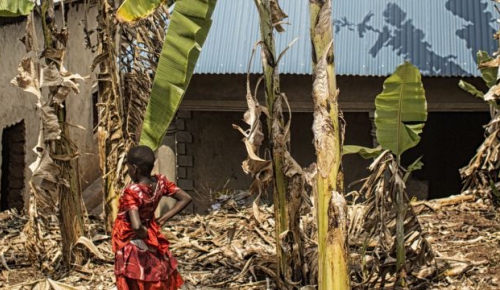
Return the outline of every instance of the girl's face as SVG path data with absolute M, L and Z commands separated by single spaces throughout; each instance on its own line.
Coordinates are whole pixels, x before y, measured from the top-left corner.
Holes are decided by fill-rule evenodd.
M 127 162 L 126 165 L 127 165 L 128 173 L 131 178 L 134 182 L 137 182 L 139 178 L 138 173 L 138 169 L 136 165 L 132 164 Z

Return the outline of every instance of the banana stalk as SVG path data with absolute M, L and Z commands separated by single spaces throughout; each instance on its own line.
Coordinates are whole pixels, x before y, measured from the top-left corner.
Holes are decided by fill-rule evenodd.
M 277 120 L 275 115 L 275 110 L 282 109 L 275 105 L 276 100 L 279 99 L 280 89 L 279 76 L 275 70 L 276 65 L 275 44 L 273 36 L 273 25 L 271 15 L 271 8 L 269 0 L 254 0 L 259 13 L 261 37 L 262 63 L 264 75 L 266 104 L 270 112 L 270 116 L 267 120 L 268 130 L 272 140 L 274 136 L 273 127 L 273 122 L 283 122 L 283 120 Z M 289 258 L 282 245 L 280 235 L 288 230 L 288 216 L 286 206 L 286 189 L 288 182 L 283 172 L 282 166 L 283 164 L 283 151 L 278 148 L 279 145 L 272 141 L 272 156 L 274 176 L 273 189 L 273 197 L 276 221 L 276 248 L 278 263 L 278 277 L 285 277 L 289 262 Z
M 69 183 L 69 186 L 59 186 L 59 211 L 58 216 L 62 239 L 62 244 L 63 264 L 69 269 L 72 264 L 82 265 L 84 257 L 84 250 L 77 248 L 72 248 L 79 238 L 85 234 L 84 214 L 83 205 L 82 192 L 80 183 L 77 158 L 79 157 L 78 149 L 74 143 L 70 140 L 69 133 L 69 129 L 66 123 L 66 109 L 63 99 L 60 104 L 57 100 L 58 87 L 49 87 L 50 92 L 49 99 L 53 100 L 50 105 L 53 107 L 58 119 L 60 125 L 61 131 L 60 139 L 55 140 L 53 144 L 55 150 L 50 150 L 51 157 L 60 168 L 61 177 Z M 41 17 L 45 43 L 45 51 L 64 51 L 66 48 L 64 43 L 55 40 L 53 35 L 56 31 L 54 15 L 54 4 L 53 0 L 46 0 L 42 2 L 42 13 Z M 51 59 L 46 58 L 47 64 L 60 67 L 64 64 L 62 56 L 59 63 Z M 66 25 L 64 19 L 62 26 Z
M 113 11 L 115 7 L 115 0 L 99 0 L 98 5 L 99 45 L 99 55 L 94 59 L 93 68 L 99 65 L 100 69 L 98 76 L 98 91 L 100 100 L 98 134 L 100 165 L 102 172 L 104 199 L 104 210 L 106 217 L 106 227 L 108 231 L 111 231 L 118 209 L 118 200 L 120 191 L 124 184 L 123 177 L 124 166 L 123 161 L 125 157 L 125 139 L 123 133 L 123 106 L 119 88 L 120 80 L 118 73 L 116 45 L 115 39 L 116 35 L 116 30 Z
M 322 1 L 310 0 L 311 36 L 313 47 L 313 90 L 312 94 L 314 105 L 314 120 L 313 127 L 318 169 L 316 188 L 316 199 L 318 227 L 318 290 L 342 290 L 350 288 L 350 280 L 348 262 L 347 231 L 347 208 L 343 193 L 343 176 L 341 170 L 341 148 L 343 141 L 343 125 L 341 121 L 341 114 L 338 104 L 338 93 L 334 63 L 332 23 L 332 0 Z

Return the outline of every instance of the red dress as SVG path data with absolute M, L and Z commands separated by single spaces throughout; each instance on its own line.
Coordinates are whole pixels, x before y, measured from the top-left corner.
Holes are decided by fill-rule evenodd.
M 114 224 L 112 235 L 112 245 L 115 256 L 115 270 L 117 290 L 177 290 L 184 283 L 177 269 L 177 261 L 169 251 L 169 242 L 160 232 L 160 228 L 153 216 L 162 196 L 171 196 L 179 190 L 175 183 L 168 181 L 164 175 L 159 174 L 154 176 L 157 181 L 156 190 L 153 192 L 151 187 L 141 184 L 130 184 L 123 191 L 119 200 L 119 212 Z M 127 212 L 132 209 L 137 209 L 143 224 L 148 229 L 148 238 L 141 240 L 136 239 Z

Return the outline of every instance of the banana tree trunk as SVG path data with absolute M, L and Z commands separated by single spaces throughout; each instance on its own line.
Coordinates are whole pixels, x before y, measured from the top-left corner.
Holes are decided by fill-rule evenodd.
M 262 59 L 262 64 L 264 72 L 265 90 L 266 105 L 269 110 L 270 114 L 267 120 L 268 129 L 270 137 L 273 165 L 274 176 L 273 189 L 273 198 L 276 221 L 276 251 L 278 262 L 278 275 L 280 278 L 287 277 L 286 272 L 289 271 L 289 257 L 282 246 L 280 235 L 288 230 L 288 215 L 286 205 L 286 189 L 288 185 L 288 181 L 284 174 L 282 169 L 284 156 L 283 155 L 284 151 L 274 139 L 273 123 L 278 122 L 283 123 L 283 120 L 276 120 L 275 110 L 281 110 L 275 103 L 279 97 L 280 89 L 279 76 L 275 70 L 276 57 L 275 54 L 275 44 L 273 36 L 273 27 L 270 0 L 254 0 L 259 13 L 260 23 Z
M 70 187 L 61 186 L 59 194 L 59 217 L 61 234 L 63 258 L 64 265 L 70 269 L 71 264 L 82 265 L 84 258 L 85 251 L 81 248 L 77 247 L 73 247 L 77 241 L 81 236 L 85 236 L 85 231 L 83 203 L 81 186 L 78 173 L 79 171 L 76 149 L 70 144 L 68 127 L 65 123 L 66 117 L 66 112 L 65 108 L 61 108 L 58 117 L 61 124 L 61 140 L 56 141 L 56 153 L 63 158 L 58 159 L 58 157 L 53 155 L 51 156 L 54 160 L 61 168 L 61 173 L 62 177 L 69 182 Z
M 99 54 L 94 61 L 94 66 L 100 64 L 100 71 L 98 74 L 98 91 L 100 100 L 98 134 L 100 165 L 102 171 L 104 196 L 104 210 L 106 217 L 106 228 L 109 233 L 112 230 L 113 224 L 117 214 L 119 193 L 124 184 L 123 177 L 125 150 L 125 140 L 123 134 L 124 125 L 122 120 L 123 112 L 123 108 L 119 90 L 119 80 L 115 36 L 116 38 L 116 28 L 114 22 L 114 16 L 113 12 L 116 7 L 114 0 L 98 0 L 98 6 L 99 44 L 100 42 Z
M 313 127 L 318 169 L 317 182 L 317 195 L 318 243 L 318 290 L 350 289 L 350 283 L 348 261 L 346 203 L 343 194 L 343 176 L 341 170 L 341 150 L 343 134 L 343 127 L 339 117 L 338 94 L 334 64 L 332 24 L 332 0 L 310 0 L 311 34 L 311 39 L 313 47 L 313 53 L 312 57 L 314 66 L 313 73 L 314 79 L 313 84 L 314 120 Z
M 76 146 L 70 140 L 68 127 L 66 123 L 66 111 L 65 106 L 61 106 L 53 101 L 52 106 L 57 115 L 61 130 L 61 134 L 60 139 L 53 142 L 55 151 L 50 150 L 50 157 L 60 166 L 62 179 L 68 181 L 69 186 L 59 185 L 59 213 L 58 217 L 62 240 L 62 249 L 63 265 L 69 269 L 73 263 L 79 265 L 83 262 L 84 254 L 84 250 L 73 247 L 78 239 L 85 234 L 84 225 L 82 204 L 83 204 L 81 187 L 79 179 L 77 159 L 78 155 Z M 54 4 L 53 0 L 46 0 L 42 2 L 41 16 L 44 38 L 45 50 L 58 49 L 65 49 L 65 47 L 57 47 L 52 34 L 55 30 Z M 57 91 L 57 87 L 53 88 L 49 87 L 51 94 Z M 53 60 L 47 60 L 47 64 L 57 65 Z M 67 25 L 63 22 L 63 26 Z
M 402 189 L 398 189 L 396 193 L 396 233 L 396 284 L 403 288 L 407 287 L 405 266 L 406 262 L 405 235 L 405 221 L 407 214 L 407 210 L 409 205 L 405 198 L 405 194 Z M 398 164 L 399 167 L 399 161 Z

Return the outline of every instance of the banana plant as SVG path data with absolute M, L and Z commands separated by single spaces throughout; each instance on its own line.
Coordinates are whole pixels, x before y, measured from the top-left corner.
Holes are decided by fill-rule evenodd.
M 487 52 L 479 50 L 476 56 L 477 58 L 477 63 L 480 64 L 479 68 L 483 79 L 488 89 L 489 89 L 496 85 L 498 71 L 498 67 L 482 66 L 482 64 L 486 64 L 494 60 Z M 490 105 L 492 109 L 497 109 L 499 108 L 496 102 L 490 99 L 485 99 L 486 93 L 478 89 L 473 85 L 463 80 L 459 80 L 459 87 L 463 90 L 469 93 L 473 96 L 482 99 Z
M 459 170 L 464 186 L 462 190 L 464 192 L 470 191 L 484 195 L 488 198 L 493 198 L 494 201 L 500 203 L 500 198 L 495 194 L 498 190 L 499 185 L 498 182 L 500 167 L 496 161 L 498 144 L 500 144 L 500 138 L 498 137 L 500 132 L 500 110 L 498 76 L 499 61 L 498 57 L 492 58 L 486 51 L 479 51 L 477 54 L 477 62 L 483 79 L 488 89 L 486 93 L 478 89 L 474 86 L 462 80 L 459 83 L 459 87 L 474 96 L 482 99 L 489 105 L 491 120 L 485 127 L 486 138 L 478 148 L 476 153 L 471 159 L 468 165 Z
M 38 1 L 40 17 L 36 18 L 30 12 L 34 4 L 29 1 L 9 1 L 12 15 L 28 14 L 24 44 L 28 53 L 21 62 L 18 68 L 18 73 L 11 82 L 22 90 L 33 94 L 37 97 L 36 110 L 39 114 L 40 128 L 36 149 L 37 159 L 29 167 L 33 173 L 29 182 L 30 191 L 29 219 L 23 233 L 33 238 L 27 240 L 25 245 L 34 264 L 39 266 L 42 272 L 54 272 L 57 268 L 56 260 L 61 257 L 63 266 L 69 269 L 72 265 L 82 265 L 85 254 L 82 248 L 74 247 L 76 242 L 85 232 L 85 227 L 78 164 L 79 150 L 70 137 L 70 131 L 66 115 L 66 100 L 72 92 L 79 95 L 79 82 L 85 79 L 78 74 L 69 73 L 66 68 L 67 34 L 64 41 L 58 36 L 67 29 L 67 21 L 62 21 L 62 27 L 59 31 L 55 25 L 54 4 L 52 0 Z M 50 236 L 46 234 L 53 230 L 51 220 L 58 219 L 58 227 L 62 238 L 55 251 L 49 250 Z M 32 45 L 37 25 L 42 26 L 44 50 L 40 59 L 35 57 L 37 48 Z M 6 8 L 4 1 L 0 1 L 0 9 Z M 46 56 L 48 51 L 52 51 L 51 57 Z
M 387 257 L 394 257 L 392 251 L 396 248 L 396 281 L 399 287 L 407 287 L 409 279 L 405 270 L 416 265 L 420 267 L 421 260 L 415 259 L 410 250 L 407 239 L 409 235 L 404 235 L 410 231 L 416 234 L 410 236 L 422 245 L 421 252 L 432 261 L 433 257 L 423 236 L 422 231 L 415 214 L 412 209 L 405 191 L 404 183 L 412 170 L 419 169 L 422 165 L 420 158 L 406 169 L 402 168 L 400 162 L 402 154 L 407 150 L 416 146 L 420 141 L 420 136 L 427 118 L 427 104 L 419 70 L 410 63 L 406 62 L 397 68 L 395 72 L 385 80 L 383 92 L 378 95 L 375 100 L 375 115 L 376 137 L 380 146 L 376 148 L 370 148 L 359 146 L 343 146 L 344 154 L 358 153 L 365 158 L 376 158 L 371 167 L 372 173 L 360 191 L 366 196 L 366 205 L 364 230 L 368 235 L 367 239 L 378 239 L 380 248 L 372 252 L 387 252 Z M 362 262 L 362 269 L 377 269 L 379 276 L 387 270 L 383 264 L 373 267 L 367 267 Z M 377 277 L 363 271 L 362 277 Z M 388 233 L 395 236 L 392 243 L 387 237 Z M 409 268 L 407 261 L 407 255 L 411 257 Z
M 338 100 L 339 92 L 337 86 L 334 59 L 332 16 L 333 0 L 323 1 L 310 0 L 309 4 L 311 29 L 310 34 L 312 46 L 313 80 L 312 97 L 314 105 L 314 112 L 313 131 L 318 173 L 315 179 L 315 190 L 318 251 L 318 290 L 342 290 L 351 288 L 349 271 L 347 233 L 347 208 L 344 196 L 343 173 L 341 167 L 341 155 L 344 132 Z
M 140 138 L 140 144 L 150 146 L 154 151 L 158 148 L 179 106 L 188 86 L 203 45 L 205 41 L 212 23 L 211 16 L 215 8 L 216 0 L 127 0 L 118 8 L 116 16 L 118 21 L 125 22 L 133 22 L 145 18 L 166 2 L 167 5 L 175 5 L 163 45 L 157 69 L 155 75 L 149 101 L 147 106 Z
M 27 15 L 33 10 L 34 6 L 34 2 L 29 0 L 20 0 L 16 1 L 8 0 L 0 0 L 0 17 L 15 17 Z
M 420 135 L 427 119 L 427 105 L 423 86 L 419 70 L 409 62 L 405 63 L 397 67 L 396 71 L 390 77 L 385 80 L 383 92 L 378 95 L 375 100 L 375 115 L 376 137 L 380 146 L 376 148 L 370 148 L 359 146 L 347 145 L 343 147 L 343 155 L 348 154 L 357 153 L 366 158 L 373 158 L 379 156 L 383 151 L 388 150 L 392 152 L 398 160 L 405 151 L 416 146 L 420 141 Z
M 100 121 L 98 129 L 100 146 L 101 166 L 105 178 L 103 182 L 107 228 L 110 229 L 116 216 L 117 210 L 118 193 L 124 182 L 122 164 L 126 149 L 140 140 L 136 137 L 136 130 L 142 122 L 143 131 L 141 143 L 148 145 L 154 149 L 158 147 L 179 105 L 190 79 L 202 45 L 207 35 L 211 22 L 210 18 L 217 0 L 150 0 L 125 0 L 116 12 L 112 8 L 117 1 L 98 0 L 99 18 L 99 40 L 102 44 L 99 55 L 94 59 L 93 68 L 100 66 L 101 76 L 99 80 L 99 95 L 102 102 L 108 110 L 101 110 Z M 121 33 L 120 46 L 127 54 L 134 50 L 130 48 L 144 42 L 148 53 L 135 53 L 132 67 L 135 75 L 148 74 L 141 81 L 139 86 L 131 81 L 127 81 L 127 74 L 118 74 L 123 72 L 123 55 L 117 55 L 113 40 Z M 158 32 L 159 26 L 163 27 L 168 14 L 166 8 L 176 3 L 165 38 L 163 32 Z M 150 24 L 141 29 L 127 23 L 138 21 L 147 17 Z M 157 56 L 157 40 L 161 36 L 162 52 Z M 115 19 L 122 23 L 121 32 L 116 29 Z M 149 79 L 154 74 L 154 84 L 150 85 Z M 148 33 L 154 33 L 153 40 L 147 37 Z M 136 58 L 149 58 L 144 63 Z M 130 72 L 130 66 L 126 65 L 125 71 Z M 120 85 L 126 89 L 119 90 Z M 120 63 L 115 62 L 118 57 Z M 140 92 L 135 88 L 140 87 Z M 148 71 L 153 69 L 154 73 Z
M 118 9 L 116 13 L 116 17 L 118 21 L 128 23 L 137 21 L 145 18 L 149 16 L 155 12 L 158 8 L 166 2 L 167 6 L 171 6 L 176 0 L 125 0 Z
M 158 148 L 170 124 L 173 119 L 188 86 L 203 45 L 205 41 L 212 23 L 211 16 L 215 8 L 216 0 L 177 0 L 163 46 L 146 111 L 139 144 L 150 146 L 154 151 Z

